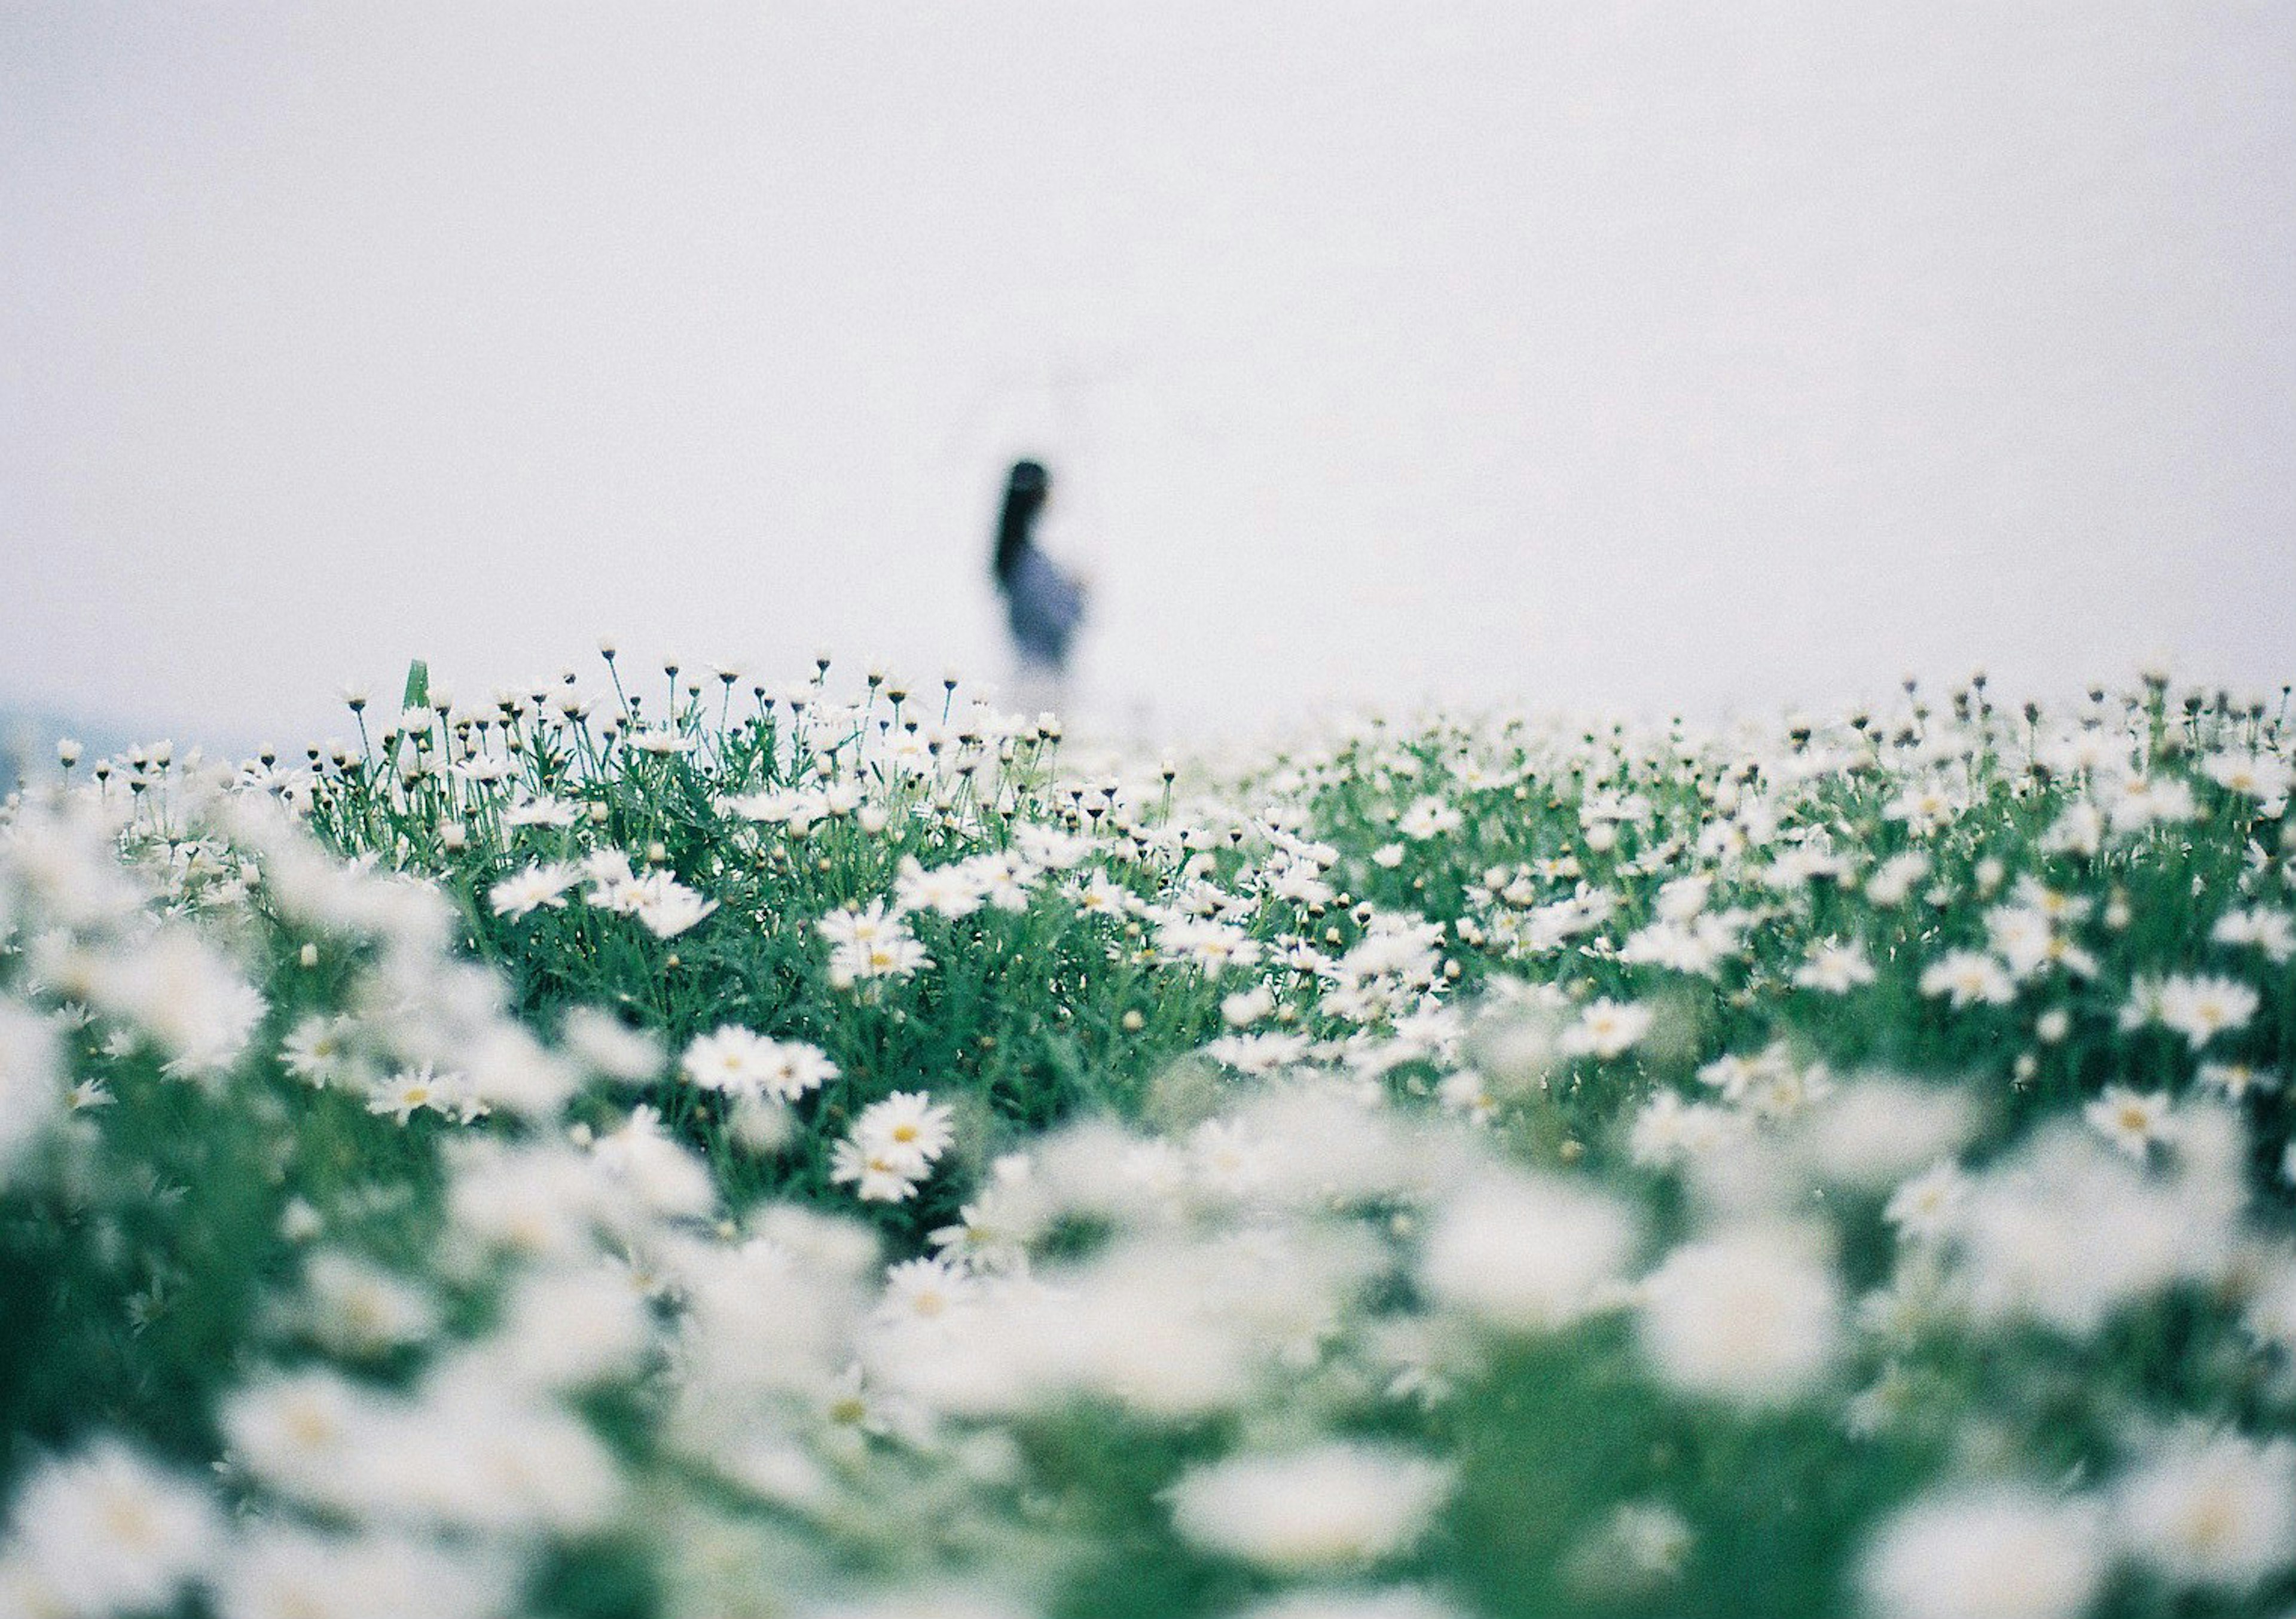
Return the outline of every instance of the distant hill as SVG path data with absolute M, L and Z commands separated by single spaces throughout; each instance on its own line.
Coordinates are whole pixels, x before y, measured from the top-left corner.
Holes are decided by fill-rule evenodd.
M 0 795 L 13 791 L 29 774 L 55 770 L 57 740 L 67 736 L 80 742 L 88 758 L 119 751 L 133 744 L 126 733 L 100 726 L 85 725 L 50 713 L 0 707 Z
M 211 757 L 235 759 L 256 752 L 253 743 L 160 723 L 144 724 L 62 715 L 48 710 L 0 705 L 0 797 L 15 790 L 23 781 L 52 773 L 57 770 L 57 742 L 65 737 L 80 743 L 83 765 L 165 739 L 173 741 L 178 757 L 198 745 Z

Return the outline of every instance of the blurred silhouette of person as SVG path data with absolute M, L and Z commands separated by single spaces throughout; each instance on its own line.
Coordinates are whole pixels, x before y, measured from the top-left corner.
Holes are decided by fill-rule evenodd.
M 1080 581 L 1048 559 L 1034 542 L 1035 526 L 1049 497 L 1051 480 L 1046 467 L 1034 460 L 1020 460 L 1010 469 L 996 536 L 992 572 L 1004 600 L 1009 627 L 1019 658 L 1021 697 L 1037 701 L 1059 693 L 1066 673 L 1071 642 L 1085 612 L 1086 593 Z

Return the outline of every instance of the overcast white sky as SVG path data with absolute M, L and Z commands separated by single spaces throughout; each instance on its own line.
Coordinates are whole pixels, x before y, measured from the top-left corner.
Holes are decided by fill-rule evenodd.
M 1097 584 L 1083 690 L 1102 710 L 1187 724 L 1283 716 L 1333 696 L 1449 696 L 1635 708 L 1836 705 L 1984 662 L 2008 685 L 2062 688 L 2167 650 L 2194 675 L 2277 687 L 2296 660 L 2296 5 L 1939 4 L 1152 4 L 193 5 L 12 0 L 0 12 L 0 701 L 228 728 L 336 729 L 332 693 L 349 678 L 390 686 L 414 653 L 472 692 L 594 657 L 596 637 L 797 675 L 817 646 L 887 656 L 920 676 L 1004 668 L 985 547 L 1004 456 L 1038 448 L 1061 482 L 1054 544 Z

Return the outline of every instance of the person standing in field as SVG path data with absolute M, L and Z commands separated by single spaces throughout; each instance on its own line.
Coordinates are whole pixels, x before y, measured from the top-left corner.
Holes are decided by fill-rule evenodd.
M 1018 460 L 1008 474 L 993 557 L 993 575 L 1005 604 L 1007 621 L 1018 658 L 1020 695 L 1025 702 L 1056 699 L 1063 686 L 1073 636 L 1085 614 L 1086 593 L 1079 580 L 1047 558 L 1035 543 L 1035 526 L 1050 496 L 1051 478 L 1046 468 L 1035 460 Z

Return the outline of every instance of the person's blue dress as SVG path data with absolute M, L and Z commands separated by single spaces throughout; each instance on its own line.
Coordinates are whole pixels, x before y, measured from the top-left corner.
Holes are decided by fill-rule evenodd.
M 1010 630 L 1024 660 L 1056 670 L 1064 668 L 1072 636 L 1084 614 L 1085 593 L 1077 583 L 1031 544 L 1022 548 L 1004 585 Z

